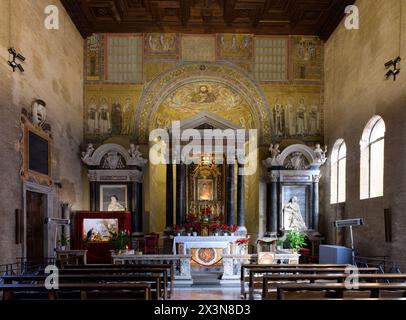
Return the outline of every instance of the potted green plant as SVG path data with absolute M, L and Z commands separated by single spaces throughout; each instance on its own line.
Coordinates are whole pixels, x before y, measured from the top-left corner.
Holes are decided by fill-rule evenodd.
M 290 249 L 292 249 L 293 253 L 297 253 L 298 251 L 299 250 L 306 245 L 306 235 L 298 231 L 292 230 L 291 229 L 288 233 L 287 238 L 289 245 Z
M 128 249 L 129 239 L 130 241 L 129 236 L 126 231 L 121 231 L 117 232 L 113 231 L 109 231 L 109 232 L 111 236 L 111 243 L 115 250 L 118 254 L 119 254 L 123 253 L 121 252 Z
M 281 239 L 280 239 L 276 241 L 276 244 L 277 250 L 282 250 L 284 245 L 284 241 Z
M 62 233 L 59 240 L 58 241 L 58 245 L 59 243 L 60 250 L 65 251 L 67 246 L 68 246 L 70 242 L 69 237 L 68 239 L 64 233 Z

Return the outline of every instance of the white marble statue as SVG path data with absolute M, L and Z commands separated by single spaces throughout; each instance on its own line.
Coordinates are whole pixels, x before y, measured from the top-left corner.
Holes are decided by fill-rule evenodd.
M 83 161 L 87 160 L 91 158 L 95 150 L 93 144 L 89 143 L 86 149 L 86 151 L 82 152 L 82 159 Z
M 269 149 L 272 161 L 277 160 L 277 157 L 280 155 L 281 151 L 279 149 L 279 144 L 274 144 L 276 145 L 271 144 Z
M 321 163 L 325 163 L 327 159 L 327 147 L 326 145 L 323 151 L 320 144 L 316 144 L 315 147 L 314 151 L 315 155 L 317 161 Z
M 303 231 L 307 230 L 307 227 L 303 218 L 301 212 L 297 197 L 293 197 L 284 207 L 283 209 L 284 229 L 286 230 L 290 230 Z

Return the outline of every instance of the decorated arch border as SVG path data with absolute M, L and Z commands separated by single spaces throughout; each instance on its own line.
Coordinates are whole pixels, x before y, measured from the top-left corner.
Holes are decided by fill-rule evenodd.
M 149 84 L 144 91 L 141 97 L 135 113 L 134 139 L 139 143 L 145 144 L 148 143 L 148 135 L 152 127 L 154 117 L 163 101 L 175 90 L 187 84 L 199 81 L 205 81 L 218 82 L 229 86 L 241 95 L 245 100 L 249 106 L 255 122 L 258 127 L 260 144 L 266 144 L 270 141 L 271 133 L 272 114 L 268 103 L 261 89 L 244 70 L 226 63 L 187 63 L 177 66 L 164 73 Z

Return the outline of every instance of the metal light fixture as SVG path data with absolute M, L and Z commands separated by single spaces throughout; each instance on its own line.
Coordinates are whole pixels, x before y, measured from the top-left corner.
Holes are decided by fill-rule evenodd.
M 16 49 L 11 47 L 11 48 L 8 49 L 8 51 L 12 59 L 11 58 L 8 62 L 8 64 L 13 70 L 14 73 L 16 69 L 19 69 L 22 73 L 25 71 L 21 64 L 16 61 L 17 60 L 21 60 L 19 61 L 23 62 L 27 59 L 21 54 L 16 52 L 18 51 L 14 50 Z
M 395 82 L 396 81 L 396 77 L 400 74 L 400 69 L 398 66 L 398 65 L 402 59 L 401 58 L 399 55 L 396 59 L 392 60 L 389 61 L 385 63 L 385 67 L 386 69 L 393 68 L 389 70 L 388 70 L 385 76 L 387 81 L 392 75 Z

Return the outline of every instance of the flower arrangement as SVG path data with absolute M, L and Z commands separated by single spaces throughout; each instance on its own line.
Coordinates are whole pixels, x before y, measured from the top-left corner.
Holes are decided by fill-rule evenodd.
M 58 243 L 62 250 L 64 250 L 67 245 L 69 245 L 70 241 L 70 239 L 63 233 L 62 233 L 59 240 L 58 239 Z
M 236 245 L 240 246 L 247 245 L 248 245 L 248 244 L 250 240 L 249 238 L 243 238 L 245 239 L 240 239 L 236 240 Z
M 128 231 L 124 230 L 126 231 L 121 231 L 117 232 L 113 231 L 109 231 L 109 232 L 111 236 L 111 243 L 115 249 L 119 251 L 124 250 L 128 248 L 129 240 L 130 240 L 129 237 Z
M 233 225 L 231 226 L 230 226 L 226 229 L 231 233 L 233 233 L 237 231 L 238 227 L 237 225 Z
M 195 233 L 196 232 L 200 232 L 201 228 L 201 225 L 198 221 L 196 224 L 195 222 L 192 226 L 192 227 Z
M 239 253 L 242 254 L 247 254 L 248 252 L 248 245 L 250 240 L 249 238 L 245 238 L 243 239 L 239 239 L 235 241 L 236 245 L 240 248 Z

